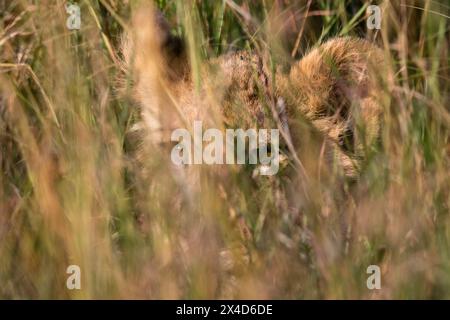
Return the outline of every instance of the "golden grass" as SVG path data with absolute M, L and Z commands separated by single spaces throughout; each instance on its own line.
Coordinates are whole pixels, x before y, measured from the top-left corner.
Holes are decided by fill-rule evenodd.
M 277 177 L 253 179 L 252 168 L 224 167 L 223 171 L 201 166 L 194 168 L 199 184 L 190 186 L 190 179 L 171 167 L 168 151 L 134 137 L 134 129 L 140 122 L 140 112 L 129 100 L 116 94 L 115 83 L 120 70 L 118 59 L 119 38 L 138 2 L 113 0 L 78 1 L 82 14 L 82 28 L 78 31 L 67 31 L 64 1 L 0 0 L 0 297 L 8 299 L 69 298 L 296 298 L 342 299 L 401 298 L 450 298 L 450 269 L 449 56 L 449 7 L 442 2 L 431 0 L 401 0 L 396 5 L 382 1 L 383 18 L 382 29 L 376 32 L 366 30 L 364 12 L 357 14 L 366 3 L 357 1 L 193 1 L 155 1 L 172 23 L 180 23 L 174 31 L 186 36 L 196 85 L 202 85 L 200 66 L 203 60 L 224 53 L 231 47 L 250 49 L 263 54 L 269 51 L 273 65 L 289 64 L 318 42 L 335 35 L 358 35 L 375 41 L 384 49 L 387 72 L 383 75 L 392 100 L 385 107 L 382 135 L 376 152 L 371 152 L 358 180 L 351 182 L 338 176 L 322 181 L 313 173 L 314 183 L 305 191 L 292 182 L 296 164 L 292 161 Z M 373 263 L 382 268 L 382 290 L 369 291 L 366 287 L 366 268 Z M 72 264 L 80 265 L 82 272 L 82 290 L 68 290 L 66 268 Z M 136 159 L 135 149 L 140 149 L 140 158 Z

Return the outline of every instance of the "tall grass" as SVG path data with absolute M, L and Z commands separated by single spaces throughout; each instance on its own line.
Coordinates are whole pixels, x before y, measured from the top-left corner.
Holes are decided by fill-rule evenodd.
M 139 1 L 79 1 L 82 20 L 81 30 L 69 31 L 66 27 L 65 1 L 0 0 L 0 297 L 9 299 L 28 298 L 323 298 L 450 298 L 450 201 L 449 6 L 444 1 L 422 0 L 381 1 L 382 30 L 367 30 L 365 9 L 369 1 L 280 1 L 276 0 L 172 1 L 154 1 L 173 26 L 173 31 L 187 39 L 190 59 L 197 85 L 201 87 L 202 77 L 199 68 L 203 61 L 234 49 L 245 49 L 269 55 L 274 70 L 277 65 L 288 66 L 319 42 L 338 35 L 350 35 L 368 38 L 384 49 L 386 73 L 382 75 L 391 100 L 385 107 L 382 135 L 376 152 L 371 153 L 357 181 L 328 180 L 306 193 L 290 179 L 292 163 L 279 176 L 252 178 L 251 168 L 226 167 L 226 176 L 205 167 L 196 168 L 199 184 L 193 186 L 170 166 L 165 150 L 134 137 L 134 130 L 141 120 L 138 108 L 114 89 L 120 70 L 119 39 Z M 367 266 L 380 265 L 382 272 L 382 289 L 370 291 L 366 288 Z M 66 268 L 73 264 L 81 266 L 82 290 L 68 290 Z

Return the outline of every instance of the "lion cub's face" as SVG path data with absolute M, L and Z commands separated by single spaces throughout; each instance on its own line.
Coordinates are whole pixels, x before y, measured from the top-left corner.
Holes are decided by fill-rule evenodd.
M 224 124 L 228 127 L 245 129 L 263 127 L 277 128 L 274 118 L 289 130 L 289 124 L 296 123 L 299 117 L 311 122 L 313 128 L 321 133 L 328 141 L 328 158 L 334 157 L 348 176 L 354 175 L 364 154 L 364 148 L 378 138 L 381 108 L 377 100 L 378 92 L 371 79 L 372 66 L 380 63 L 382 59 L 379 49 L 364 40 L 348 38 L 336 38 L 313 50 L 298 62 L 293 64 L 289 73 L 285 74 L 278 72 L 272 82 L 261 57 L 248 51 L 232 52 L 206 62 L 200 68 L 200 87 L 194 83 L 189 64 L 188 55 L 181 39 L 171 34 L 167 22 L 158 14 L 156 19 L 151 19 L 151 15 L 142 11 L 135 17 L 132 30 L 124 42 L 125 71 L 131 73 L 133 96 L 140 106 L 146 129 L 154 141 L 170 141 L 170 134 L 174 129 L 191 127 L 194 120 L 200 120 L 218 127 Z M 274 110 L 269 107 L 282 100 L 284 110 L 276 110 L 279 114 L 273 115 Z M 292 138 L 295 145 L 301 145 L 302 135 L 294 132 Z M 357 126 L 364 127 L 365 133 L 357 133 Z

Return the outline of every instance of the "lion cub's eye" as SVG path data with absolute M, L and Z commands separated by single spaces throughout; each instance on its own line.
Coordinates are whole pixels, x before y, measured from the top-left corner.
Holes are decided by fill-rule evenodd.
M 350 152 L 354 152 L 354 143 L 355 145 L 354 137 L 354 133 L 352 129 L 348 128 L 342 133 L 338 135 L 338 144 L 346 151 Z

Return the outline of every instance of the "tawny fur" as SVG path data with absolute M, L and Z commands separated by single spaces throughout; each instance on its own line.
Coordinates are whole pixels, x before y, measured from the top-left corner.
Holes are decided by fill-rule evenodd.
M 376 68 L 382 64 L 383 58 L 381 50 L 366 40 L 347 37 L 332 39 L 313 49 L 299 61 L 293 64 L 289 73 L 277 72 L 274 80 L 270 79 L 262 57 L 247 51 L 227 54 L 207 62 L 200 67 L 201 86 L 196 88 L 189 66 L 187 54 L 179 39 L 171 35 L 167 22 L 158 13 L 153 20 L 146 11 L 142 11 L 134 17 L 132 28 L 133 32 L 125 36 L 123 43 L 124 68 L 134 99 L 141 106 L 144 126 L 154 141 L 164 142 L 170 140 L 170 134 L 173 129 L 184 127 L 190 128 L 194 120 L 212 121 L 217 118 L 212 107 L 218 105 L 223 125 L 244 128 L 273 126 L 267 111 L 267 105 L 280 99 L 285 103 L 288 124 L 293 124 L 300 117 L 308 121 L 329 140 L 332 147 L 328 150 L 347 176 L 355 177 L 365 157 L 365 152 L 379 137 L 382 108 L 379 100 L 382 95 L 375 80 Z M 292 137 L 295 146 L 303 138 L 294 131 Z

